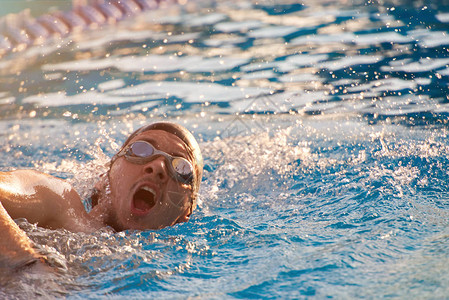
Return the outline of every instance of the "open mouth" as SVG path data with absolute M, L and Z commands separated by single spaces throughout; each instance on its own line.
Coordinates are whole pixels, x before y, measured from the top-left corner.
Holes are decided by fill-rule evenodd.
M 148 187 L 145 186 L 137 190 L 133 197 L 133 205 L 135 212 L 136 212 L 140 214 L 144 214 L 148 212 L 151 208 L 155 206 L 156 202 L 156 194 L 154 190 Z

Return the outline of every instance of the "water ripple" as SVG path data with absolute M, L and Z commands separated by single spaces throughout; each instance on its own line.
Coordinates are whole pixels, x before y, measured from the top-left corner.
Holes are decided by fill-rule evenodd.
M 87 200 L 96 172 L 105 172 L 105 163 L 129 133 L 150 121 L 167 120 L 182 123 L 199 138 L 206 163 L 198 208 L 190 222 L 158 231 L 82 234 L 41 229 L 23 220 L 17 221 L 37 244 L 69 267 L 44 282 L 32 276 L 13 285 L 25 294 L 74 298 L 128 297 L 133 298 L 309 298 L 362 298 L 385 297 L 444 298 L 448 295 L 445 267 L 448 238 L 448 144 L 449 106 L 447 92 L 449 75 L 447 2 L 396 1 L 337 3 L 325 0 L 296 3 L 289 1 L 231 1 L 210 3 L 204 0 L 150 14 L 141 19 L 51 45 L 31 48 L 0 62 L 0 158 L 4 169 L 34 168 L 68 179 Z

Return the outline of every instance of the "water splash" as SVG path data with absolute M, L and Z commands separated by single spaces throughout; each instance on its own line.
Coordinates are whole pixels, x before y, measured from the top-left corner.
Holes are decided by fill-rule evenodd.
M 135 128 L 152 121 L 169 120 L 184 124 L 200 138 L 206 164 L 200 195 L 201 203 L 189 222 L 156 232 L 127 232 L 125 236 L 103 232 L 87 235 L 28 229 L 40 244 L 46 243 L 44 236 L 52 237 L 51 246 L 67 261 L 69 274 L 60 276 L 69 283 L 68 297 L 147 297 L 174 298 L 190 296 L 226 298 L 307 297 L 367 298 L 378 295 L 402 298 L 412 294 L 417 297 L 446 297 L 446 277 L 438 266 L 445 261 L 443 249 L 447 248 L 448 203 L 447 86 L 448 79 L 446 6 L 416 1 L 353 2 L 348 4 L 325 1 L 307 1 L 303 4 L 230 1 L 169 14 L 141 23 L 139 28 L 125 25 L 116 32 L 102 31 L 45 56 L 1 67 L 10 75 L 0 75 L 1 159 L 6 168 L 37 168 L 68 179 L 87 197 L 95 174 L 103 172 L 106 158 L 114 153 L 120 141 Z M 100 150 L 91 142 L 106 134 L 110 136 L 99 142 Z M 80 179 L 76 174 L 79 169 L 84 170 Z

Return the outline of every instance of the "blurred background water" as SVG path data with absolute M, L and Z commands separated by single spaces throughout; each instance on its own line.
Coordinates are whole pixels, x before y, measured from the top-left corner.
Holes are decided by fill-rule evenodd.
M 449 293 L 449 222 L 448 149 L 449 5 L 444 1 L 257 1 L 196 1 L 147 13 L 115 25 L 53 41 L 0 59 L 0 162 L 2 170 L 33 168 L 70 180 L 85 199 L 104 164 L 133 129 L 153 121 L 168 120 L 185 125 L 199 139 L 206 162 L 199 207 L 190 222 L 157 231 L 82 234 L 42 229 L 21 219 L 16 221 L 40 247 L 67 265 L 67 270 L 41 278 L 30 274 L 12 281 L 9 288 L 0 292 L 9 297 L 56 296 L 71 298 L 235 298 L 446 298 Z M 35 6 L 43 1 L 29 1 L 22 5 Z

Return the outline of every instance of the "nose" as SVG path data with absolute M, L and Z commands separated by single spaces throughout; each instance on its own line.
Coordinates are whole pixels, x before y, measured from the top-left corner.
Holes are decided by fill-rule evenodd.
M 167 181 L 168 177 L 166 162 L 166 159 L 162 156 L 160 156 L 152 160 L 145 165 L 145 172 L 152 175 L 156 181 L 163 182 Z

